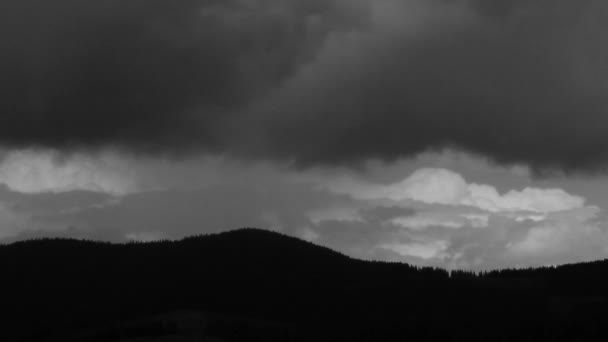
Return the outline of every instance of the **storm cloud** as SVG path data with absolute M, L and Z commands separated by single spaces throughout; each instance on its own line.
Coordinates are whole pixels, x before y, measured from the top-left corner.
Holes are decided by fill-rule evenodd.
M 229 114 L 252 99 L 262 96 L 295 72 L 299 65 L 313 58 L 328 32 L 357 25 L 357 6 L 348 2 L 316 0 L 303 3 L 296 1 L 195 0 L 175 1 L 153 0 L 91 0 L 83 1 L 61 0 L 51 3 L 39 0 L 8 0 L 1 5 L 0 23 L 1 58 L 0 141 L 9 146 L 40 146 L 67 149 L 81 147 L 116 146 L 145 151 L 169 150 L 173 152 L 192 147 L 212 150 L 222 144 L 223 123 Z
M 351 164 L 371 159 L 393 160 L 448 146 L 483 155 L 499 163 L 527 163 L 536 171 L 555 168 L 570 171 L 603 169 L 608 161 L 608 140 L 605 133 L 608 84 L 605 43 L 607 3 L 597 0 L 570 1 L 426 0 L 347 0 L 283 1 L 276 0 L 94 1 L 68 1 L 12 0 L 2 3 L 2 58 L 0 143 L 10 147 L 41 146 L 60 149 L 115 147 L 146 153 L 201 153 L 227 154 L 239 158 L 290 161 L 302 166 Z

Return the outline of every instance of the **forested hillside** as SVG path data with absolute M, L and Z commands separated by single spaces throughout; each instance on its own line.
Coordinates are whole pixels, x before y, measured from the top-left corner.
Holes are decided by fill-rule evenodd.
M 552 268 L 497 271 L 478 275 L 466 272 L 453 272 L 409 266 L 404 264 L 360 261 L 298 239 L 259 229 L 244 229 L 226 233 L 188 238 L 180 241 L 119 244 L 57 239 L 41 239 L 0 246 L 1 341 L 124 341 L 141 338 L 145 341 L 161 341 L 160 337 L 181 336 L 181 341 L 319 341 L 468 340 L 593 340 L 608 334 L 602 326 L 608 316 L 608 263 L 603 261 Z

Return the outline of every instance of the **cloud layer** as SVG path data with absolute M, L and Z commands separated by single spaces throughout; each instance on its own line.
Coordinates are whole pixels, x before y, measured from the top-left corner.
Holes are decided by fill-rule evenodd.
M 26 193 L 64 192 L 75 191 L 91 191 L 116 195 L 123 195 L 137 190 L 137 178 L 128 161 L 113 154 L 105 153 L 95 155 L 73 154 L 67 158 L 54 151 L 28 150 L 18 150 L 4 153 L 0 168 L 0 183 L 17 192 Z
M 111 240 L 169 238 L 252 225 L 284 231 L 362 258 L 402 261 L 448 267 L 485 268 L 579 261 L 608 255 L 605 213 L 594 202 L 608 203 L 595 179 L 581 196 L 569 177 L 549 184 L 529 176 L 535 172 L 604 171 L 607 164 L 608 52 L 604 42 L 607 32 L 608 3 L 598 0 L 308 0 L 98 0 L 6 0 L 0 6 L 0 160 L 0 237 L 32 237 L 40 232 Z M 467 151 L 482 158 L 453 161 L 407 159 L 444 148 Z M 489 166 L 488 161 L 510 166 Z
M 2 102 L 1 106 L 0 143 L 9 146 L 69 149 L 111 146 L 155 154 L 216 153 L 251 159 L 278 159 L 304 165 L 335 165 L 375 159 L 391 160 L 436 148 L 448 146 L 483 154 L 498 162 L 530 164 L 534 169 L 603 170 L 608 158 L 608 141 L 605 133 L 608 84 L 605 63 L 608 52 L 603 43 L 608 5 L 601 0 L 542 0 L 520 1 L 478 0 L 316 0 L 303 2 L 291 0 L 75 1 L 5 0 L 0 16 L 3 55 L 0 60 Z
M 396 201 L 411 200 L 432 204 L 459 205 L 475 207 L 490 212 L 510 212 L 525 211 L 537 213 L 548 213 L 580 208 L 586 203 L 584 198 L 568 194 L 563 189 L 541 189 L 528 187 L 520 191 L 512 190 L 502 195 L 493 186 L 482 184 L 468 183 L 461 175 L 449 170 L 426 168 L 418 170 L 401 182 L 372 190 L 371 196 L 385 197 Z
M 509 267 L 549 265 L 608 257 L 608 220 L 603 210 L 596 206 L 598 197 L 591 201 L 579 195 L 575 188 L 546 187 L 519 172 L 507 170 L 478 161 L 464 160 L 463 164 L 474 165 L 478 173 L 466 172 L 467 177 L 446 167 L 459 168 L 451 158 L 437 157 L 437 167 L 420 167 L 419 163 L 427 164 L 429 157 L 397 165 L 373 166 L 375 170 L 352 174 L 349 181 L 335 181 L 345 177 L 345 173 L 325 169 L 298 171 L 273 164 L 247 164 L 218 159 L 164 163 L 154 160 L 132 160 L 125 165 L 120 156 L 79 157 L 52 162 L 53 156 L 26 151 L 7 158 L 0 170 L 11 169 L 19 165 L 42 171 L 46 178 L 33 177 L 37 172 L 0 180 L 6 184 L 0 188 L 0 240 L 6 242 L 40 236 L 60 236 L 117 241 L 163 239 L 223 231 L 245 226 L 253 226 L 276 230 L 327 246 L 357 258 L 405 262 L 449 268 L 483 269 Z M 498 187 L 471 182 L 467 179 L 483 180 L 482 174 L 498 176 L 503 182 L 512 173 L 513 180 Z M 125 179 L 135 180 L 136 187 L 120 192 L 107 191 Z M 129 170 L 135 177 L 115 178 L 119 170 Z M 386 183 L 374 179 L 371 174 L 392 175 Z M 78 178 L 63 177 L 77 170 Z
M 3 3 L 0 16 L 2 49 L 0 68 L 2 74 L 0 110 L 2 117 L 0 128 L 0 143 L 16 146 L 41 146 L 61 148 L 115 146 L 150 152 L 184 152 L 192 148 L 210 150 L 225 144 L 223 123 L 234 110 L 265 94 L 295 73 L 300 65 L 313 59 L 327 34 L 359 25 L 356 2 L 315 0 L 304 3 L 291 0 L 252 1 L 248 0 L 183 0 L 84 1 L 62 0 L 51 3 L 40 0 L 10 0 Z

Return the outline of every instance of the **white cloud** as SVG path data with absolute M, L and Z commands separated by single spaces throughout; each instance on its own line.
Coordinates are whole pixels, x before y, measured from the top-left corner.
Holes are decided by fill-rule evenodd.
M 573 253 L 581 253 L 583 254 L 592 250 L 594 245 L 599 244 L 603 245 L 607 242 L 608 236 L 601 229 L 596 221 L 600 212 L 599 208 L 589 207 L 590 208 L 576 210 L 565 213 L 549 215 L 541 224 L 531 227 L 523 238 L 512 242 L 508 242 L 507 251 L 513 257 L 543 257 L 550 256 L 569 255 Z
M 514 215 L 515 222 L 524 222 L 528 221 L 537 222 L 541 222 L 547 219 L 547 215 L 529 215 L 522 214 L 518 214 Z
M 390 199 L 394 201 L 401 201 L 410 200 L 429 204 L 433 204 L 474 207 L 486 211 L 495 213 L 500 212 L 519 212 L 549 213 L 585 207 L 585 199 L 579 196 L 572 195 L 561 189 L 542 189 L 527 187 L 522 190 L 513 190 L 501 195 L 496 188 L 490 185 L 469 183 L 459 174 L 450 170 L 438 168 L 421 168 L 402 181 L 395 184 L 358 187 L 358 191 L 365 190 L 365 194 L 359 197 L 370 199 Z
M 61 157 L 55 152 L 47 150 L 21 150 L 8 152 L 0 162 L 0 182 L 8 186 L 11 190 L 26 193 L 55 192 L 65 192 L 77 190 L 87 190 L 107 193 L 115 195 L 123 195 L 134 191 L 136 187 L 133 173 L 128 164 L 116 156 L 108 153 L 95 156 L 76 154 L 65 157 Z
M 432 169 L 428 168 L 418 170 L 401 182 L 384 187 L 380 192 L 386 197 L 396 201 L 407 200 L 412 200 L 432 204 L 459 204 L 469 195 L 468 186 L 463 177 L 457 173 L 444 169 Z
M 585 206 L 585 199 L 579 196 L 571 195 L 561 189 L 548 189 L 526 188 L 520 191 L 512 190 L 501 196 L 494 187 L 487 185 L 469 184 L 468 187 L 469 196 L 462 200 L 462 204 L 478 207 L 492 212 L 509 211 L 528 211 L 540 213 L 548 213 L 569 210 Z
M 401 217 L 395 218 L 389 221 L 391 224 L 398 226 L 414 230 L 422 230 L 426 229 L 430 227 L 439 227 L 456 229 L 461 228 L 466 224 L 462 218 L 460 219 L 446 216 L 430 215 L 415 215 L 417 216 Z
M 416 264 L 442 267 L 483 269 L 554 264 L 594 259 L 608 255 L 608 222 L 599 222 L 602 210 L 586 203 L 586 199 L 562 189 L 553 181 L 531 179 L 524 168 L 492 168 L 480 162 L 468 169 L 451 160 L 434 163 L 432 157 L 410 165 L 404 162 L 399 168 L 381 164 L 372 166 L 376 177 L 367 178 L 356 174 L 333 178 L 331 183 L 316 183 L 330 192 L 349 196 L 362 206 L 409 208 L 413 213 L 384 218 L 383 225 L 370 221 L 359 222 L 375 242 L 368 242 L 379 253 L 377 257 Z M 484 181 L 470 182 L 461 175 L 466 174 Z M 390 168 L 390 174 L 382 178 L 384 168 Z M 404 179 L 398 180 L 403 173 L 409 175 Z M 348 231 L 344 230 L 344 239 L 348 239 Z M 535 184 L 552 184 L 543 187 Z M 451 170 L 460 169 L 463 174 Z M 432 169 L 423 165 L 433 165 Z

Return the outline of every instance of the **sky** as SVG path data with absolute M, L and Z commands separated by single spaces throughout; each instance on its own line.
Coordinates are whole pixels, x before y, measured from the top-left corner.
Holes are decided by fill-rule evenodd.
M 0 182 L 0 241 L 6 243 L 41 236 L 59 236 L 120 242 L 173 239 L 246 227 L 260 227 L 296 236 L 360 259 L 404 262 L 453 269 L 486 269 L 553 265 L 608 258 L 608 96 L 608 50 L 602 40 L 608 32 L 608 3 L 598 0 L 272 0 L 56 0 L 6 0 L 0 6 Z

